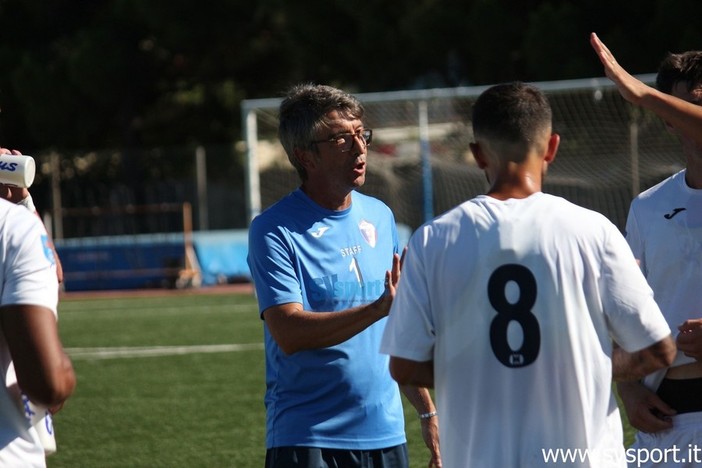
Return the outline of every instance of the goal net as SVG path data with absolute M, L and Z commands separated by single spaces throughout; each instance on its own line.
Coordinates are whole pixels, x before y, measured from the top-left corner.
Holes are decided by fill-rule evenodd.
M 599 78 L 565 81 L 533 83 L 548 95 L 553 109 L 554 131 L 562 135 L 559 152 L 546 177 L 543 191 L 563 197 L 579 205 L 601 212 L 623 230 L 632 197 L 684 167 L 684 162 L 677 139 L 670 135 L 661 119 L 624 101 L 608 79 Z M 473 102 L 486 86 L 443 89 L 357 94 L 366 109 L 365 125 L 375 131 L 369 151 L 366 184 L 359 190 L 385 201 L 394 212 L 397 222 L 414 229 L 429 219 L 486 190 L 485 177 L 472 158 L 468 145 L 472 140 L 470 113 Z M 248 163 L 247 186 L 249 217 L 253 217 L 299 185 L 299 180 L 276 137 L 279 98 L 245 100 L 242 105 Z M 637 76 L 644 82 L 652 83 L 656 76 L 650 74 Z

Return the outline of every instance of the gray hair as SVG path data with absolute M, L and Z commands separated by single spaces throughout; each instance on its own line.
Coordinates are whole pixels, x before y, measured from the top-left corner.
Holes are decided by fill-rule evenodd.
M 291 163 L 298 173 L 302 180 L 306 180 L 307 176 L 306 172 L 295 156 L 295 149 L 311 149 L 315 146 L 311 143 L 323 128 L 328 127 L 330 123 L 328 113 L 335 110 L 342 116 L 349 119 L 362 119 L 364 112 L 363 106 L 358 99 L 347 93 L 331 86 L 310 84 L 300 84 L 292 87 L 287 93 L 279 108 L 279 120 L 278 137 Z

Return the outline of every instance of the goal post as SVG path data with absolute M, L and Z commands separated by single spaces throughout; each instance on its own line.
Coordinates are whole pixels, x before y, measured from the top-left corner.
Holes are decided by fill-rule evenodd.
M 464 87 L 354 94 L 365 105 L 365 124 L 374 130 L 373 144 L 369 148 L 369 166 L 365 185 L 359 190 L 382 199 L 393 209 L 397 221 L 414 229 L 434 216 L 486 190 L 484 176 L 475 163 L 467 145 L 472 141 L 470 115 L 472 103 L 488 86 Z M 544 190 L 604 214 L 622 229 L 630 201 L 639 192 L 682 168 L 684 163 L 677 140 L 668 133 L 663 122 L 654 114 L 635 107 L 625 101 L 609 79 L 593 78 L 532 83 L 546 93 L 552 105 L 554 117 L 554 131 L 561 135 L 559 154 L 545 181 Z M 243 100 L 241 107 L 247 166 L 247 212 L 250 220 L 275 201 L 299 185 L 299 180 L 277 139 L 278 108 L 282 98 Z M 649 85 L 655 81 L 655 73 L 635 76 Z

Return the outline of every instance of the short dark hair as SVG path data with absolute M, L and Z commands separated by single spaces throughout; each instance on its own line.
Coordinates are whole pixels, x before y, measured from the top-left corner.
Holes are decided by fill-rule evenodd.
M 289 89 L 279 108 L 279 124 L 278 133 L 279 139 L 291 163 L 296 169 L 302 180 L 307 178 L 306 172 L 295 156 L 295 148 L 312 148 L 311 143 L 322 128 L 329 124 L 327 114 L 335 109 L 341 116 L 351 119 L 362 119 L 364 112 L 363 106 L 357 98 L 339 89 L 330 86 L 307 83 L 296 85 Z
M 480 138 L 511 143 L 531 144 L 539 134 L 552 125 L 552 110 L 546 95 L 534 86 L 520 82 L 512 82 L 493 86 L 489 88 L 480 95 L 474 104 L 472 112 L 472 124 L 476 139 Z
M 658 90 L 667 94 L 671 94 L 675 85 L 682 82 L 687 84 L 687 90 L 690 91 L 702 86 L 702 51 L 689 51 L 681 53 L 668 53 L 660 65 L 658 71 L 656 79 L 656 86 Z

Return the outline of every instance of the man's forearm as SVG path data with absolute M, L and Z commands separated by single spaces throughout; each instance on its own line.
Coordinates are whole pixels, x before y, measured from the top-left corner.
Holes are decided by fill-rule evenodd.
M 432 361 L 419 362 L 401 358 L 395 356 L 391 356 L 390 361 L 390 371 L 393 378 L 401 385 L 410 385 L 418 387 L 433 388 L 434 384 L 434 366 Z
M 612 367 L 613 377 L 615 381 L 632 381 L 640 379 L 649 374 L 661 368 L 669 366 L 675 357 L 676 347 L 670 335 L 664 339 L 649 347 L 639 351 L 631 353 L 627 352 L 618 346 L 613 349 L 612 360 Z
M 436 411 L 434 404 L 429 391 L 426 387 L 419 387 L 412 385 L 399 385 L 402 392 L 415 409 L 419 415 L 425 414 L 429 414 Z

